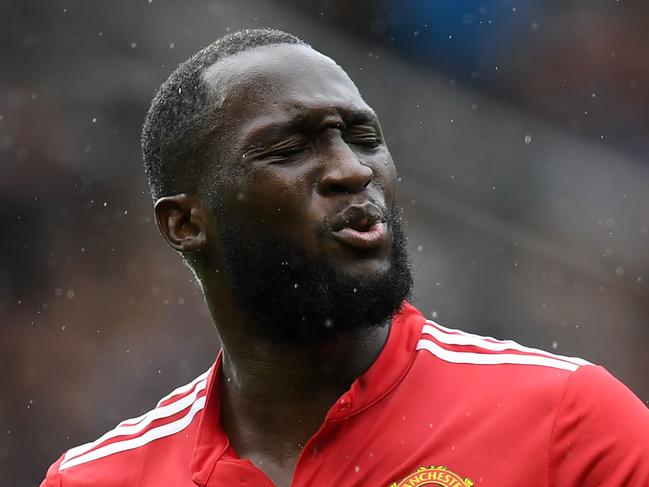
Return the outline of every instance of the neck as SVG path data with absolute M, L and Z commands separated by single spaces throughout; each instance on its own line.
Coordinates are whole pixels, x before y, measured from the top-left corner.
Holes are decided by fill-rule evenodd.
M 236 333 L 232 333 L 223 326 L 218 327 L 223 347 L 223 364 L 222 373 L 228 388 L 235 390 L 241 395 L 255 400 L 280 398 L 284 407 L 288 399 L 299 400 L 301 391 L 310 391 L 317 385 L 341 388 L 348 388 L 355 379 L 366 371 L 379 354 L 385 342 L 389 329 L 385 326 L 342 334 L 333 335 L 318 343 L 286 344 L 269 343 L 251 333 L 241 332 L 246 328 L 238 321 Z
M 294 462 L 305 443 L 319 429 L 328 410 L 342 394 L 348 390 L 354 380 L 365 372 L 375 360 L 386 343 L 389 326 L 366 328 L 343 334 L 333 335 L 318 343 L 287 344 L 271 343 L 255 335 L 253 324 L 248 321 L 244 311 L 228 298 L 225 288 L 210 293 L 205 289 L 207 296 L 220 296 L 218 303 L 213 301 L 209 303 L 217 325 L 223 349 L 223 357 L 221 373 L 222 425 L 238 455 L 250 458 L 269 459 L 281 464 Z

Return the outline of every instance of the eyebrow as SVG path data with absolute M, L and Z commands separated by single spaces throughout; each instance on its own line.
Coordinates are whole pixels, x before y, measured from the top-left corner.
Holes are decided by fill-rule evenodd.
M 273 121 L 253 127 L 248 133 L 244 135 L 242 142 L 242 148 L 248 147 L 254 144 L 255 139 L 272 139 L 295 133 L 306 133 L 319 130 L 319 125 L 326 119 L 328 114 L 315 117 L 312 112 L 300 112 L 289 118 L 277 121 Z M 338 109 L 333 112 L 341 117 L 344 124 L 348 126 L 361 125 L 369 125 L 379 128 L 378 118 L 372 109 L 362 109 L 342 110 Z

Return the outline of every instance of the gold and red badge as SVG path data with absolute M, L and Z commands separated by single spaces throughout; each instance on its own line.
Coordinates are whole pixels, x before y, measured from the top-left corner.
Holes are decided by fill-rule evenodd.
M 451 471 L 446 466 L 432 466 L 428 467 L 422 466 L 399 482 L 392 483 L 389 487 L 415 487 L 429 485 L 429 486 L 454 487 L 472 487 L 476 484 L 468 478 L 463 478 Z

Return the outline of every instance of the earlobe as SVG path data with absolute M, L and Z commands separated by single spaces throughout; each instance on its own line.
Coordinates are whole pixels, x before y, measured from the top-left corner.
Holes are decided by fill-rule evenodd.
M 156 222 L 160 232 L 172 248 L 183 253 L 199 253 L 207 249 L 207 225 L 206 210 L 201 200 L 195 196 L 183 194 L 159 198 L 154 208 Z

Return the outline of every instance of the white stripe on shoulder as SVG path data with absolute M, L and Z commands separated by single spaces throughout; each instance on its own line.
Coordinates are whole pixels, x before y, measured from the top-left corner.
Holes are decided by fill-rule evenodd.
M 420 339 L 417 344 L 417 350 L 425 349 L 437 357 L 445 361 L 455 363 L 489 365 L 506 364 L 533 365 L 551 367 L 571 371 L 575 371 L 579 366 L 573 363 L 542 356 L 515 354 L 490 354 L 470 352 L 459 352 L 445 349 L 440 346 L 434 341 L 426 339 Z
M 156 408 L 160 407 L 162 403 L 173 397 L 183 394 L 191 390 L 194 386 L 208 377 L 211 370 L 211 368 L 205 372 L 187 384 L 186 384 L 175 389 L 157 402 Z M 140 422 L 152 412 L 150 411 L 138 417 L 127 419 L 119 423 L 118 427 L 135 425 Z
M 191 390 L 194 386 L 196 384 L 206 379 L 211 371 L 211 366 L 209 369 L 187 384 L 184 385 L 177 388 L 159 400 L 156 407 L 159 407 L 163 402 L 172 397 L 178 395 L 182 394 Z
M 131 435 L 136 434 L 146 429 L 153 421 L 162 419 L 173 415 L 192 405 L 196 400 L 199 393 L 206 388 L 207 382 L 207 377 L 209 370 L 188 384 L 178 388 L 158 402 L 158 406 L 163 400 L 194 388 L 191 393 L 184 396 L 179 399 L 164 406 L 156 408 L 139 417 L 123 421 L 115 428 L 109 431 L 96 440 L 70 449 L 65 453 L 63 463 L 68 461 L 91 450 L 106 441 L 119 436 Z
M 451 345 L 469 345 L 479 347 L 491 351 L 499 352 L 509 350 L 542 355 L 551 358 L 568 362 L 579 366 L 592 364 L 586 360 L 576 357 L 558 355 L 539 349 L 523 346 L 512 340 L 500 340 L 490 337 L 485 337 L 445 327 L 427 319 L 427 324 L 423 326 L 422 334 L 430 335 L 440 342 Z
M 113 443 L 104 446 L 85 454 L 61 463 L 59 467 L 59 471 L 120 452 L 140 447 L 157 439 L 172 435 L 186 428 L 192 421 L 195 415 L 204 407 L 206 400 L 206 396 L 203 396 L 194 402 L 186 415 L 175 421 L 152 429 L 140 436 L 126 440 Z

